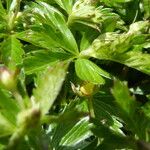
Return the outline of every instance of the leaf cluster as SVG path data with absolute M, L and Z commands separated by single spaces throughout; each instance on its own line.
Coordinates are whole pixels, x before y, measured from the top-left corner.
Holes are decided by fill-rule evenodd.
M 0 0 L 0 150 L 95 150 L 150 150 L 150 91 L 149 87 L 150 81 L 150 0 L 50 0 L 37 0 L 33 1 L 25 0 Z

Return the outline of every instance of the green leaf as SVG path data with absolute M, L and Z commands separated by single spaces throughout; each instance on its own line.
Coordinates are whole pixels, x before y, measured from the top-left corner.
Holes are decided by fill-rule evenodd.
M 128 34 L 131 34 L 136 35 L 140 34 L 145 31 L 146 28 L 150 27 L 150 23 L 147 21 L 137 21 L 139 22 L 132 23 L 129 28 Z
M 75 0 L 55 0 L 53 1 L 57 1 L 56 2 L 59 6 L 65 10 L 66 10 L 66 11 L 69 15 L 71 13 L 73 4 Z
M 124 64 L 128 66 L 136 69 L 140 71 L 149 75 L 150 75 L 150 55 L 148 54 L 143 54 L 142 52 L 130 51 L 132 52 L 128 52 L 124 54 L 116 55 L 112 56 L 114 55 L 109 54 L 109 51 L 108 53 L 104 53 L 100 56 L 97 56 L 101 59 L 104 59 L 114 61 L 119 63 Z M 102 58 L 99 57 L 103 56 L 102 57 Z
M 132 1 L 133 0 L 113 0 L 113 2 L 120 3 L 124 3 Z
M 82 33 L 82 38 L 80 44 L 80 51 L 87 49 L 92 43 L 94 39 L 98 36 L 98 33 L 96 32 L 92 29 L 92 30 L 90 28 L 89 30 L 85 30 L 87 31 Z M 91 33 L 92 32 L 92 35 Z
M 150 108 L 150 103 L 149 102 L 145 104 L 142 108 L 142 109 L 146 116 L 150 119 L 150 110 L 149 112 Z
M 128 131 L 130 129 L 133 133 L 137 135 L 139 139 L 147 140 L 147 129 L 150 127 L 149 120 L 144 113 L 145 113 L 144 106 L 143 108 L 144 112 L 143 114 L 142 110 L 139 106 L 137 100 L 136 102 L 135 98 L 130 95 L 127 85 L 126 85 L 122 82 L 117 80 L 115 83 L 113 90 L 112 88 L 112 93 L 119 107 L 117 108 L 118 110 L 119 117 L 121 117 L 125 122 L 128 128 L 127 127 Z
M 15 4 L 15 1 L 14 0 L 8 0 L 6 1 L 7 5 L 7 11 L 9 11 L 10 7 L 11 6 L 13 1 L 14 1 Z
M 60 62 L 53 66 L 50 66 L 42 72 L 38 74 L 37 81 L 37 86 L 35 90 L 34 88 L 34 95 L 35 101 L 39 102 L 40 103 L 41 111 L 42 109 L 42 114 L 46 114 L 51 107 L 55 100 L 57 96 L 58 95 L 66 75 L 67 67 L 68 65 L 62 62 Z
M 0 1 L 0 12 L 1 14 L 0 15 L 4 15 L 6 12 L 4 8 L 1 0 Z
M 150 133 L 148 133 L 148 129 L 150 128 L 150 119 L 146 116 L 148 115 L 144 114 L 146 112 L 143 112 L 142 108 L 139 108 L 139 112 L 136 112 L 135 116 L 134 117 L 134 123 L 137 127 L 137 129 L 135 130 L 133 130 L 136 135 L 138 135 L 139 139 L 146 141 L 150 141 L 150 137 L 146 136 Z
M 15 128 L 15 126 L 8 120 L 10 119 L 7 119 L 3 116 L 1 112 L 0 113 L 0 121 L 1 119 L 0 124 L 0 130 L 1 128 L 0 133 L 0 138 L 6 136 L 10 135 L 14 132 Z
M 149 0 L 143 0 L 143 4 L 145 13 L 145 18 L 149 18 L 150 16 L 150 4 Z
M 2 115 L 13 124 L 15 125 L 16 123 L 16 115 L 18 114 L 19 110 L 19 106 L 17 105 L 17 101 L 16 101 L 13 99 L 9 97 L 8 98 L 8 94 L 7 96 L 4 91 L 0 90 L 0 111 L 1 115 Z
M 7 39 L 6 38 L 3 42 L 1 46 L 2 58 L 5 64 L 6 64 L 11 67 L 15 67 L 17 65 L 22 63 L 22 56 L 24 53 L 23 48 L 22 50 L 22 45 L 18 39 L 16 39 L 16 37 L 12 35 L 13 36 L 9 36 Z
M 146 21 L 140 21 L 130 25 L 130 28 L 128 32 L 127 33 L 119 34 L 111 32 L 108 32 L 99 36 L 99 38 L 95 39 L 90 47 L 85 50 L 82 51 L 81 54 L 82 55 L 92 56 L 93 57 L 104 60 L 109 60 L 117 62 L 128 66 L 136 69 L 149 75 L 150 73 L 150 55 L 142 53 L 141 48 L 142 50 L 142 44 L 144 45 L 149 38 L 148 34 L 143 34 L 145 35 L 141 34 L 146 31 L 144 30 L 149 27 L 149 23 Z M 141 36 L 142 38 L 142 39 L 140 38 Z
M 9 4 L 10 5 L 9 10 L 11 13 L 16 9 L 17 5 L 18 4 L 20 0 L 8 0 Z
M 92 134 L 90 130 L 89 129 L 91 128 L 92 124 L 89 123 L 89 118 L 87 117 L 85 117 L 83 118 L 77 122 L 73 121 L 69 123 L 67 123 L 63 122 L 59 124 L 55 130 L 52 140 L 53 147 L 57 148 L 55 149 L 64 148 L 62 147 L 72 150 L 80 149 L 86 147 L 89 143 L 84 142 L 85 140 L 85 139 L 89 138 Z
M 47 48 L 50 49 L 51 47 L 56 48 L 60 47 L 73 54 L 77 55 L 78 53 L 78 48 L 75 40 L 73 35 L 67 26 L 66 22 L 63 15 L 55 8 L 43 2 L 39 2 L 39 4 L 34 4 L 32 10 L 33 15 L 34 13 L 34 17 L 38 23 L 40 22 L 39 26 L 41 26 L 37 31 L 37 28 L 29 31 L 18 34 L 18 38 L 22 39 L 29 42 L 34 43 L 43 47 L 43 48 Z
M 150 55 L 148 54 L 143 54 L 140 52 L 130 52 L 124 55 L 125 56 L 118 57 L 119 62 L 121 62 L 121 63 L 133 68 L 134 68 L 149 75 L 150 75 Z
M 118 20 L 120 20 L 118 15 L 114 13 L 112 13 L 110 8 L 103 8 L 102 6 L 96 7 L 95 8 L 94 3 L 98 3 L 95 1 L 86 1 L 78 0 L 73 6 L 72 11 L 69 15 L 68 22 L 68 26 L 71 26 L 76 23 L 82 24 L 93 28 L 99 31 L 101 30 L 101 27 L 104 21 L 105 23 L 106 19 L 108 21 L 109 19 L 112 20 L 117 23 Z
M 27 54 L 27 56 L 24 60 L 24 65 L 26 74 L 31 74 L 42 70 L 46 68 L 46 67 L 55 63 L 62 60 L 69 59 L 70 55 L 67 54 L 69 53 L 50 52 L 51 51 L 42 50 L 38 50 Z
M 117 109 L 118 113 L 118 117 L 120 117 L 126 124 L 128 130 L 130 130 L 139 137 L 144 137 L 145 135 L 144 129 L 142 133 L 141 126 L 144 122 L 144 120 L 140 120 L 142 121 L 139 123 L 139 119 L 136 117 L 141 115 L 137 113 L 138 105 L 138 104 L 134 98 L 130 95 L 127 85 L 126 85 L 122 82 L 118 80 L 116 81 L 115 82 L 113 90 L 112 88 L 112 93 L 115 99 L 118 106 Z
M 115 80 L 114 87 L 112 90 L 112 93 L 115 98 L 117 103 L 128 115 L 132 117 L 132 116 L 135 111 L 137 104 L 134 98 L 132 97 L 131 96 L 128 89 L 127 85 L 126 85 L 122 82 L 118 80 L 116 82 Z
M 75 63 L 75 68 L 77 76 L 83 80 L 86 81 L 92 82 L 96 84 L 104 84 L 105 81 L 104 80 L 102 77 L 102 76 L 110 79 L 111 78 L 109 74 L 100 68 L 95 64 L 89 60 L 80 58 L 76 60 Z
M 83 141 L 84 140 L 90 136 L 91 134 L 92 136 L 92 134 L 89 129 L 90 129 L 90 125 L 88 121 L 88 118 L 85 118 L 83 119 L 76 124 L 62 139 L 60 143 L 60 145 L 69 146 L 74 146 L 80 142 L 82 138 Z
M 92 128 L 92 132 L 99 137 L 100 140 L 102 140 L 102 142 L 100 142 L 98 148 L 96 149 L 103 149 L 101 150 L 109 149 L 114 150 L 119 149 L 130 148 L 134 148 L 136 147 L 135 142 L 133 139 L 131 139 L 124 135 L 120 134 L 114 130 L 112 130 L 111 126 L 109 127 L 105 126 L 105 125 L 100 123 L 99 120 L 94 120 L 94 127 Z
M 132 1 L 133 0 L 111 0 L 113 1 L 106 0 L 102 0 L 102 2 L 106 3 L 108 5 L 114 5 L 116 3 L 124 3 Z
M 112 116 L 114 113 L 114 111 L 115 107 L 111 106 L 112 105 L 107 102 L 105 102 L 105 99 L 109 99 L 113 97 L 110 95 L 101 94 L 97 99 L 95 97 L 93 100 L 93 105 L 96 118 L 100 120 L 101 121 L 106 121 L 106 125 L 107 124 L 111 125 L 113 122 L 113 120 Z
M 51 48 L 56 47 L 56 45 L 55 41 L 53 41 L 52 37 L 51 37 L 45 33 L 41 31 L 37 31 L 39 32 L 31 30 L 27 30 L 23 32 L 17 34 L 17 38 L 18 38 L 25 41 L 30 43 L 36 46 L 42 47 L 42 48 L 50 50 Z M 42 28 L 38 28 L 41 30 L 42 30 Z
M 90 122 L 89 124 L 89 119 L 87 116 L 88 110 L 86 101 L 83 101 L 78 98 L 75 98 L 70 101 L 68 105 L 67 103 L 64 109 L 62 106 L 63 111 L 62 111 L 56 116 L 53 117 L 56 124 L 51 124 L 51 122 L 52 116 L 47 115 L 43 117 L 47 118 L 44 123 L 49 123 L 49 130 L 48 128 L 49 133 L 48 136 L 50 135 L 49 140 L 50 138 L 51 147 L 54 149 L 63 149 L 74 150 L 79 149 L 85 146 L 91 142 L 85 141 L 85 138 L 90 135 L 91 132 L 89 130 L 91 126 Z M 81 131 L 83 133 L 80 133 L 80 129 Z M 48 121 L 50 118 L 50 122 Z M 75 130 L 71 130 L 74 129 L 75 127 Z
M 127 52 L 123 54 L 114 53 L 113 55 L 110 51 L 105 50 L 103 51 L 104 50 L 100 51 L 100 52 L 96 54 L 95 52 L 95 54 L 93 53 L 92 55 L 97 58 L 100 59 L 105 60 L 109 60 L 123 64 L 129 67 L 135 68 L 135 69 L 147 74 L 150 75 L 150 55 L 148 54 L 143 54 L 143 53 L 139 51 L 135 51 Z

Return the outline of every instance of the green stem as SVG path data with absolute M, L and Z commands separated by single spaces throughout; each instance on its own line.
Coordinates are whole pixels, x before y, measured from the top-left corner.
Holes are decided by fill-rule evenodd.
M 91 95 L 88 99 L 88 105 L 90 116 L 90 118 L 95 118 L 95 115 L 93 105 L 93 100 Z

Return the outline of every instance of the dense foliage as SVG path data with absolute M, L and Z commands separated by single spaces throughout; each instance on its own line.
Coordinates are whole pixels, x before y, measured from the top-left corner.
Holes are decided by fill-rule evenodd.
M 150 47 L 150 0 L 37 0 L 33 1 L 29 0 L 0 0 L 0 95 L 0 150 L 87 150 L 150 150 Z

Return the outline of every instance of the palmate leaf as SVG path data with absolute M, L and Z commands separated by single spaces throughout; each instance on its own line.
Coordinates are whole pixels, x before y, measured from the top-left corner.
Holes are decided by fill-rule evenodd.
M 105 81 L 104 81 L 103 77 L 109 78 L 110 79 L 111 78 L 109 74 L 105 71 L 100 68 L 95 64 L 89 60 L 80 58 L 76 60 L 75 63 L 75 67 L 76 73 L 78 77 L 85 81 L 91 82 L 97 84 L 104 84 Z
M 148 26 L 149 28 L 149 23 L 146 21 L 143 22 L 141 21 L 130 25 L 130 30 L 126 33 L 121 34 L 111 33 L 108 32 L 108 33 L 100 35 L 99 38 L 95 39 L 93 43 L 89 48 L 84 51 L 84 49 L 81 53 L 81 55 L 86 55 L 94 57 L 99 59 L 108 60 L 114 61 L 128 66 L 136 69 L 149 75 L 150 73 L 150 55 L 142 53 L 141 49 L 143 48 L 142 45 L 143 44 L 148 40 L 149 35 L 147 34 L 142 34 L 143 30 L 145 30 Z M 134 50 L 135 46 L 138 49 Z
M 34 3 L 31 9 L 33 9 L 30 11 L 34 14 L 33 18 L 34 16 L 36 24 L 37 27 L 32 30 L 26 31 L 22 33 L 18 34 L 18 38 L 32 43 L 40 46 L 44 48 L 50 49 L 51 47 L 56 48 L 60 47 L 69 52 L 76 55 L 77 53 L 78 55 L 78 48 L 75 40 L 71 32 L 67 26 L 66 22 L 63 15 L 55 8 L 43 2 L 40 2 L 37 4 Z M 38 24 L 39 22 L 39 26 Z
M 15 67 L 17 65 L 22 63 L 22 56 L 24 53 L 23 48 L 22 50 L 22 45 L 18 39 L 16 39 L 16 37 L 12 35 L 7 38 L 5 39 L 4 40 L 1 46 L 2 58 L 4 63 L 11 67 Z
M 61 62 L 59 63 L 58 63 L 45 69 L 46 70 L 38 74 L 37 81 L 37 86 L 34 90 L 34 95 L 35 101 L 39 102 L 40 103 L 41 111 L 42 109 L 42 114 L 46 114 L 51 107 L 55 100 L 57 96 L 58 95 L 66 75 L 67 69 L 68 64 Z

